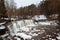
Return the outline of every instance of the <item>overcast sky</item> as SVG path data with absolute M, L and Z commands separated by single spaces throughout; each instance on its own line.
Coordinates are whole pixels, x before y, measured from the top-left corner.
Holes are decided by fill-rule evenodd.
M 15 1 L 17 8 L 27 6 L 32 4 L 36 4 L 41 3 L 39 2 L 43 0 L 15 0 Z

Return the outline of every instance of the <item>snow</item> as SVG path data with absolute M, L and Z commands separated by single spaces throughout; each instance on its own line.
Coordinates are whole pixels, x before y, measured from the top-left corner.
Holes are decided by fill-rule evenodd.
M 0 18 L 2 19 L 9 20 L 9 18 Z
M 5 26 L 1 26 L 0 29 L 5 29 Z
M 16 20 L 16 18 L 11 18 L 11 20 Z
M 23 27 L 19 28 L 23 31 L 28 32 L 29 30 L 29 28 L 25 27 Z
M 34 33 L 28 33 L 32 36 L 38 36 L 38 34 Z
M 47 19 L 46 16 L 43 15 L 39 15 L 39 19 Z
M 16 20 L 16 18 L 2 18 L 0 19 L 11 20 L 9 19 L 13 20 Z
M 42 21 L 38 22 L 38 24 L 43 25 L 50 25 L 57 26 L 58 24 L 56 22 L 52 21 L 47 21 L 41 22 Z
M 17 33 L 16 35 L 21 37 L 25 39 L 31 39 L 32 37 L 33 36 L 27 35 L 24 33 Z
M 56 38 L 60 40 L 60 37 L 58 37 Z
M 1 35 L 1 37 L 5 37 L 9 35 L 10 34 L 3 34 L 5 35 Z
M 0 24 L 1 25 L 6 23 L 7 22 L 3 22 L 1 23 Z
M 51 25 L 51 23 L 47 22 L 38 22 L 38 24 L 43 25 Z
M 31 25 L 27 25 L 27 27 L 35 27 L 39 25 L 32 24 Z
M 38 21 L 39 20 L 46 20 L 47 19 L 45 15 L 36 15 L 33 17 L 31 18 L 34 19 Z
M 51 40 L 55 40 L 57 39 L 53 39 Z
M 21 40 L 21 39 L 17 37 L 13 37 L 16 38 L 14 39 Z
M 60 33 L 58 33 L 57 39 L 60 40 Z

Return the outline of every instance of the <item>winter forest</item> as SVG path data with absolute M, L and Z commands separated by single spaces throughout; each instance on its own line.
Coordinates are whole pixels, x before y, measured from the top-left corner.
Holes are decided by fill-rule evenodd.
M 60 0 L 43 0 L 37 5 L 38 4 L 33 4 L 26 6 L 18 8 L 17 7 L 15 1 L 16 0 L 0 0 L 0 40 L 60 40 Z

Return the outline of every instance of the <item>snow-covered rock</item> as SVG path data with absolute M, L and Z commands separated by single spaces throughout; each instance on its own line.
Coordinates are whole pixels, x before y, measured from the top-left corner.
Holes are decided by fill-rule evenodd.
M 25 39 L 31 39 L 33 37 L 24 33 L 17 33 L 16 35 L 21 37 Z
M 51 25 L 51 23 L 49 22 L 38 22 L 38 24 L 43 25 Z
M 46 20 L 47 19 L 45 15 L 34 15 L 36 16 L 33 17 L 31 18 L 38 21 L 39 20 Z
M 6 23 L 7 22 L 3 22 L 1 23 L 0 24 L 1 25 Z
M 1 31 L 1 29 L 5 29 L 5 26 L 1 26 L 0 29 Z

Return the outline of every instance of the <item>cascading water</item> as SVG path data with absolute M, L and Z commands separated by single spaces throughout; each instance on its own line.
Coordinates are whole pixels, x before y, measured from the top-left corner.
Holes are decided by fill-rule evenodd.
M 34 25 L 33 20 L 21 20 L 19 21 L 13 21 L 9 28 L 11 34 L 15 34 L 19 31 L 22 31 L 20 30 L 21 28 L 23 32 L 25 29 L 27 31 L 31 28 L 26 27 L 29 25 L 32 26 L 33 23 Z M 24 29 L 23 30 L 23 28 L 24 28 Z

